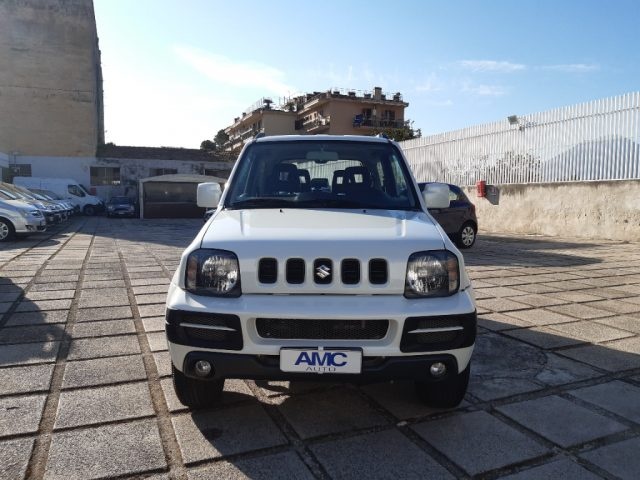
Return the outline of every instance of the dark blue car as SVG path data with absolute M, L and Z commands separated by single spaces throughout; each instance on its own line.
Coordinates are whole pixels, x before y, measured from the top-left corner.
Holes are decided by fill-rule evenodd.
M 108 202 L 106 206 L 106 213 L 108 217 L 119 216 L 136 217 L 136 206 L 134 200 L 128 197 L 124 196 L 117 196 L 111 198 Z
M 429 211 L 459 248 L 470 248 L 475 243 L 478 225 L 475 209 L 475 204 L 474 206 L 459 186 L 449 184 L 449 195 L 450 203 L 448 208 L 438 209 L 429 209 Z M 422 191 L 427 183 L 419 183 L 420 188 Z

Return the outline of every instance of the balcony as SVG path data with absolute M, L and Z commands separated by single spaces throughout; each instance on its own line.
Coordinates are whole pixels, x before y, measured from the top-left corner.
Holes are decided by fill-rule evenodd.
M 324 117 L 318 117 L 311 120 L 303 121 L 302 126 L 306 131 L 308 133 L 317 133 L 329 130 L 330 124 L 330 116 Z
M 409 121 L 401 120 L 396 120 L 384 118 L 370 117 L 366 117 L 363 115 L 355 115 L 353 121 L 353 127 L 358 128 L 363 127 L 368 128 L 390 128 L 401 129 L 405 128 L 409 126 Z

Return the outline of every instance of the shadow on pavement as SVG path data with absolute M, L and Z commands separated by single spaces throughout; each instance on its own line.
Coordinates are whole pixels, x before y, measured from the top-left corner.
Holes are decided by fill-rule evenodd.
M 597 256 L 578 255 L 578 251 L 597 247 L 602 245 L 585 243 L 557 242 L 546 239 L 520 239 L 513 237 L 500 237 L 492 235 L 479 235 L 476 243 L 470 250 L 462 250 L 467 266 L 499 267 L 530 267 L 583 266 L 601 263 L 602 259 Z
M 5 282 L 0 284 L 0 297 L 13 299 L 10 308 L 4 313 L 0 314 L 0 367 L 15 366 L 38 363 L 55 362 L 62 341 L 70 338 L 65 330 L 65 325 L 68 314 L 68 310 L 41 311 L 36 303 L 24 297 L 24 289 L 5 278 Z
M 97 223 L 95 234 L 99 237 L 111 238 L 123 241 L 132 241 L 146 244 L 173 247 L 186 248 L 204 225 L 202 219 L 130 219 L 101 217 L 96 219 Z

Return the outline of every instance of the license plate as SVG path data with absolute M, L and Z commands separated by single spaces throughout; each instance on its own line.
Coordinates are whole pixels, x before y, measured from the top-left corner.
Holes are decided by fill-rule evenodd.
M 357 374 L 361 372 L 362 356 L 362 351 L 355 349 L 351 350 L 329 349 L 291 349 L 287 348 L 280 350 L 280 369 L 284 372 L 313 373 L 334 373 Z

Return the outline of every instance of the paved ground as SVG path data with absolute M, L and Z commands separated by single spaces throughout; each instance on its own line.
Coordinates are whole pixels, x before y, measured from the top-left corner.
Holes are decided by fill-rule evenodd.
M 402 383 L 355 388 L 351 386 L 230 381 L 219 409 L 189 414 L 173 395 L 162 327 L 166 285 L 182 250 L 199 227 L 200 221 L 156 221 L 81 219 L 63 229 L 0 247 L 0 478 L 69 479 L 150 477 L 155 478 L 495 478 L 640 479 L 640 244 L 486 236 L 466 256 L 477 294 L 481 325 L 469 394 L 461 407 L 454 411 L 433 411 L 418 404 L 409 385 Z

